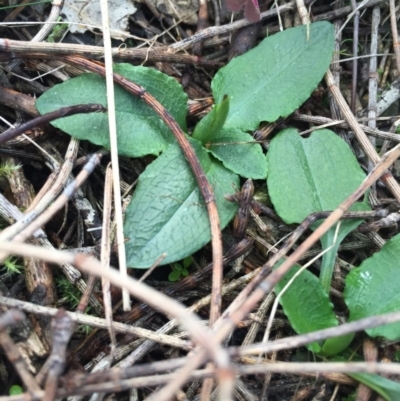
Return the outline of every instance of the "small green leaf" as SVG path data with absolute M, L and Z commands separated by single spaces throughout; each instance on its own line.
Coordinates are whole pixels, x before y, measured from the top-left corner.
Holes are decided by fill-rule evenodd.
M 333 25 L 326 22 L 318 22 L 313 24 L 288 29 L 273 35 L 263 40 L 258 46 L 244 54 L 231 60 L 228 65 L 220 69 L 212 81 L 212 89 L 216 104 L 220 103 L 226 94 L 230 96 L 230 110 L 224 127 L 240 128 L 245 131 L 256 129 L 261 121 L 273 122 L 279 118 L 287 116 L 299 107 L 309 96 L 319 83 L 329 66 L 332 57 L 334 41 L 334 34 Z
M 256 143 L 252 136 L 238 129 L 232 128 L 224 128 L 211 140 L 207 147 L 210 152 L 223 163 L 225 167 L 245 178 L 262 179 L 266 178 L 267 169 L 267 165 L 265 157 L 260 144 Z
M 327 295 L 323 289 L 317 277 L 307 270 L 303 270 L 295 279 L 280 299 L 280 303 L 294 330 L 299 334 L 303 334 L 339 325 L 335 316 L 332 305 Z M 339 352 L 346 348 L 351 340 L 346 338 L 334 338 L 328 345 L 315 343 L 309 344 L 306 348 L 316 353 L 322 353 L 325 355 Z M 299 270 L 299 266 L 294 266 L 275 287 L 276 293 L 279 294 L 288 282 Z
M 181 271 L 177 270 L 173 270 L 170 274 L 169 272 L 168 279 L 171 283 L 172 282 L 178 281 L 181 275 Z
M 138 157 L 149 154 L 157 155 L 175 141 L 173 135 L 156 113 L 140 99 L 130 94 L 115 84 L 115 96 L 119 154 L 134 157 Z M 186 130 L 187 97 L 182 88 L 174 79 L 153 69 L 127 64 L 115 64 L 114 71 L 141 85 L 160 101 L 176 120 L 183 130 Z M 55 86 L 43 94 L 36 102 L 37 109 L 42 114 L 67 106 L 89 103 L 100 103 L 107 106 L 105 80 L 94 74 L 84 74 Z M 109 149 L 108 113 L 91 113 L 72 116 L 56 120 L 52 124 L 63 131 L 76 138 L 86 140 Z
M 184 269 L 187 269 L 192 263 L 192 256 L 189 256 L 183 259 L 183 265 Z
M 341 352 L 347 348 L 353 340 L 355 335 L 354 333 L 349 333 L 349 334 L 337 337 L 332 337 L 325 340 L 322 346 L 321 350 L 319 354 L 326 357 L 335 355 Z
M 23 394 L 24 392 L 22 387 L 18 385 L 12 385 L 9 390 L 9 394 L 10 396 L 15 395 Z
M 331 131 L 327 130 L 320 130 L 313 133 L 310 137 L 305 139 L 300 137 L 295 129 L 285 129 L 273 138 L 267 155 L 268 169 L 267 183 L 271 199 L 279 216 L 287 223 L 301 223 L 310 213 L 333 210 L 357 188 L 364 179 L 365 175 L 351 151 L 345 142 Z M 329 289 L 334 262 L 338 246 L 347 234 L 360 224 L 363 220 L 342 220 L 340 226 L 339 234 L 335 245 L 333 241 L 336 227 L 331 228 L 320 240 L 325 250 L 333 244 L 333 249 L 324 254 L 323 259 L 320 279 L 326 292 L 329 293 Z M 369 209 L 367 205 L 358 203 L 351 210 L 364 210 Z M 315 224 L 311 227 L 314 229 L 319 225 Z
M 184 277 L 188 276 L 189 273 L 187 269 L 183 269 L 181 272 Z
M 371 257 L 363 261 L 361 265 L 349 273 L 346 278 L 346 285 L 344 293 L 345 300 L 350 312 L 349 320 L 355 320 L 400 310 L 400 295 L 399 291 L 400 271 L 400 233 L 386 243 L 382 249 Z M 389 340 L 396 340 L 400 339 L 400 323 L 394 323 L 366 330 L 369 335 L 373 337 L 382 336 Z
M 174 270 L 182 271 L 180 270 L 182 270 L 182 266 L 178 263 L 174 263 L 172 266 Z
M 199 140 L 204 145 L 214 138 L 222 128 L 224 124 L 229 111 L 229 98 L 226 96 L 224 96 L 221 103 L 215 106 L 196 126 L 192 135 L 193 138 Z
M 137 188 L 126 213 L 124 229 L 125 235 L 129 240 L 126 244 L 127 262 L 130 267 L 143 268 L 149 268 L 163 253 L 167 253 L 161 264 L 165 264 L 180 260 L 192 254 L 210 241 L 211 236 L 207 210 L 194 177 L 189 166 L 178 145 L 173 144 L 141 174 Z M 198 141 L 190 140 L 214 190 L 222 228 L 224 228 L 233 217 L 238 207 L 225 200 L 224 196 L 235 192 L 233 186 L 239 187 L 239 177 L 222 166 L 218 161 L 211 158 Z

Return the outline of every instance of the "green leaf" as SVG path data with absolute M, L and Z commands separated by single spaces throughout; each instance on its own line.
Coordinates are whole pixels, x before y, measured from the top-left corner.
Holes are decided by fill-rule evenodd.
M 244 54 L 230 61 L 228 65 L 220 69 L 212 81 L 212 91 L 217 104 L 221 102 L 223 96 L 230 95 L 230 108 L 225 127 L 239 128 L 245 131 L 256 129 L 261 121 L 273 122 L 280 117 L 286 117 L 299 107 L 309 96 L 316 87 L 329 67 L 332 57 L 334 41 L 334 33 L 333 26 L 326 22 L 318 22 L 305 26 L 301 26 L 285 30 L 263 40 L 258 46 Z
M 376 374 L 360 373 L 347 373 L 348 376 L 364 384 L 372 389 L 380 395 L 387 401 L 398 401 L 400 398 L 400 383 L 380 376 Z M 334 356 L 331 360 L 339 362 L 349 362 L 349 359 L 342 356 Z M 357 354 L 356 355 L 352 354 L 352 360 L 360 361 Z
M 346 285 L 344 293 L 345 300 L 350 312 L 349 320 L 356 320 L 371 316 L 379 315 L 400 310 L 400 295 L 399 291 L 400 271 L 400 233 L 386 243 L 382 249 L 371 257 L 363 261 L 361 265 L 349 273 L 346 278 Z M 381 336 L 391 340 L 396 340 L 400 339 L 400 323 L 394 323 L 366 330 L 369 335 L 373 337 Z
M 307 270 L 303 270 L 295 279 L 280 298 L 280 303 L 294 330 L 299 334 L 303 334 L 331 327 L 339 325 L 333 310 L 333 306 L 316 276 Z M 329 339 L 324 344 L 314 343 L 309 344 L 307 348 L 311 351 L 325 355 L 331 355 L 340 352 L 348 346 L 353 338 L 343 336 Z M 276 294 L 279 294 L 288 282 L 299 270 L 299 266 L 294 266 L 275 287 Z
M 267 165 L 265 157 L 260 144 L 256 143 L 252 136 L 238 129 L 232 128 L 223 128 L 209 143 L 206 148 L 217 158 L 223 163 L 225 167 L 243 177 L 255 179 L 265 179 L 267 171 Z
M 181 271 L 177 270 L 173 270 L 173 271 L 169 273 L 168 278 L 169 281 L 172 282 L 178 281 L 181 275 Z
M 192 254 L 210 241 L 211 237 L 207 210 L 189 166 L 178 145 L 173 144 L 141 174 L 138 185 L 131 202 L 127 209 L 124 228 L 126 237 L 130 238 L 126 244 L 127 260 L 129 267 L 148 268 L 159 258 L 161 254 L 167 253 L 161 264 L 165 264 L 180 260 Z M 239 187 L 239 177 L 225 168 L 217 161 L 211 158 L 198 141 L 190 140 L 214 190 L 219 214 L 221 221 L 221 228 L 225 227 L 235 214 L 237 206 L 225 200 L 224 195 L 235 193 L 233 186 Z
M 380 395 L 387 401 L 396 401 L 400 400 L 400 383 L 388 379 L 375 374 L 359 373 L 348 373 L 347 375 L 356 380 L 364 384 L 372 389 Z
M 209 141 L 215 137 L 222 128 L 224 124 L 229 111 L 229 98 L 225 96 L 220 104 L 214 106 L 210 113 L 207 114 L 196 126 L 192 135 L 193 138 L 199 140 L 205 146 Z
M 305 139 L 300 137 L 295 129 L 285 129 L 275 136 L 271 143 L 267 154 L 268 172 L 267 182 L 270 196 L 277 212 L 282 219 L 289 224 L 302 222 L 310 213 L 333 210 L 357 188 L 364 179 L 365 175 L 351 151 L 345 142 L 331 131 L 327 130 L 320 130 L 313 133 L 310 137 Z M 321 239 L 324 249 L 334 245 L 323 257 L 320 279 L 326 292 L 328 293 L 337 249 L 340 243 L 348 233 L 360 224 L 362 220 L 342 220 L 340 226 L 339 234 L 335 245 L 333 242 L 336 226 L 332 227 Z M 364 204 L 357 204 L 351 210 L 365 210 L 369 207 Z M 311 227 L 314 229 L 319 225 L 315 224 Z
M 116 115 L 118 136 L 118 150 L 120 155 L 138 157 L 149 154 L 157 155 L 175 141 L 173 135 L 158 115 L 140 99 L 130 94 L 116 84 L 115 86 Z M 142 86 L 154 96 L 171 113 L 183 130 L 186 130 L 187 97 L 182 88 L 174 79 L 153 69 L 127 64 L 115 64 L 114 71 Z M 36 102 L 37 109 L 42 114 L 67 106 L 90 103 L 100 103 L 107 106 L 105 80 L 94 74 L 84 74 L 55 86 L 43 94 Z M 108 113 L 92 113 L 72 116 L 56 120 L 52 124 L 63 131 L 76 138 L 86 140 L 109 149 Z
M 186 269 L 192 264 L 192 256 L 187 256 L 189 257 L 184 258 L 182 264 L 183 262 L 183 268 Z

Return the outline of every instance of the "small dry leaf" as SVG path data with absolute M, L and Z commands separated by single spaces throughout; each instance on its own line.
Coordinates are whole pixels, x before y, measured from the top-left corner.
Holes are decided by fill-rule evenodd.
M 226 0 L 226 3 L 229 10 L 233 12 L 239 12 L 244 6 L 244 15 L 247 20 L 251 22 L 256 22 L 260 21 L 260 12 L 258 2 L 258 0 Z
M 70 31 L 73 33 L 83 33 L 88 30 L 93 30 L 95 27 L 101 30 L 102 25 L 102 21 L 100 3 L 98 0 L 88 0 L 84 1 L 66 0 L 63 8 L 62 13 L 66 18 L 66 22 L 71 22 Z M 112 38 L 122 40 L 127 39 L 125 34 L 128 24 L 128 17 L 136 12 L 137 9 L 131 0 L 108 0 L 109 12 L 109 24 Z

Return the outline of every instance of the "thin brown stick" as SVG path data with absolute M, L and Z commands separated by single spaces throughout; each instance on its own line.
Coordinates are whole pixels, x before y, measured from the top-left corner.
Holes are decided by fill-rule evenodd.
M 185 350 L 190 350 L 193 348 L 190 342 L 175 338 L 175 337 L 154 332 L 150 330 L 118 322 L 113 321 L 112 324 L 114 330 L 119 333 L 129 333 L 141 338 L 148 339 L 157 343 L 163 344 Z M 46 316 L 55 316 L 58 310 L 55 308 L 46 307 L 15 299 L 5 297 L 0 295 L 0 304 L 12 308 L 16 308 L 26 312 Z M 87 325 L 103 329 L 107 329 L 108 325 L 107 320 L 84 314 L 73 312 L 67 312 L 68 315 L 75 324 Z
M 344 117 L 353 131 L 362 148 L 372 162 L 376 165 L 380 160 L 379 156 L 357 121 L 354 116 L 335 82 L 334 82 L 331 71 L 329 69 L 325 76 L 327 84 L 336 101 L 339 105 L 343 113 Z M 387 173 L 382 176 L 382 180 L 385 182 L 389 189 L 397 200 L 400 201 L 400 186 L 391 173 Z
M 110 227 L 112 204 L 112 169 L 110 163 L 106 170 L 104 191 L 103 214 L 102 236 L 101 247 L 101 263 L 104 269 L 109 268 L 110 263 L 111 245 Z M 103 298 L 105 313 L 105 318 L 107 322 L 111 342 L 110 357 L 110 366 L 112 363 L 116 347 L 116 338 L 114 329 L 112 325 L 112 306 L 110 288 L 110 282 L 102 278 L 102 284 Z
M 102 59 L 104 56 L 104 48 L 99 46 L 94 46 L 78 44 L 62 43 L 52 43 L 42 42 L 34 43 L 27 41 L 20 41 L 8 39 L 0 39 L 0 51 L 11 52 L 24 56 L 28 53 L 39 53 L 63 55 L 73 55 L 82 56 L 94 59 Z M 221 63 L 211 60 L 204 59 L 200 57 L 187 54 L 176 54 L 169 52 L 167 48 L 159 48 L 143 49 L 119 47 L 117 48 L 112 48 L 112 55 L 114 59 L 121 60 L 139 61 L 146 60 L 152 62 L 165 62 L 185 64 L 192 64 L 207 67 L 218 67 Z
M 106 110 L 103 105 L 93 104 L 85 104 L 83 105 L 79 105 L 67 107 L 62 108 L 35 118 L 13 129 L 9 130 L 5 133 L 0 135 L 0 144 L 4 143 L 29 130 L 46 124 L 56 119 L 82 113 L 101 112 L 105 112 Z
M 65 310 L 60 309 L 57 313 L 53 321 L 53 346 L 51 354 L 48 359 L 49 365 L 48 375 L 45 382 L 45 392 L 42 401 L 53 401 L 55 398 L 57 390 L 59 378 L 63 372 L 65 366 L 67 346 L 70 339 L 71 329 L 71 320 Z
M 393 46 L 396 57 L 397 74 L 400 76 L 400 43 L 397 26 L 397 20 L 395 2 L 394 0 L 389 0 L 390 12 L 390 17 L 392 33 L 393 41 Z

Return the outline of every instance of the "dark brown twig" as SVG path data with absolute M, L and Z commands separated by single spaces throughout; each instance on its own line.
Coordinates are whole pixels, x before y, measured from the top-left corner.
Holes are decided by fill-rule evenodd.
M 22 357 L 20 352 L 9 335 L 5 330 L 7 326 L 16 324 L 23 320 L 24 316 L 21 312 L 15 311 L 10 311 L 0 319 L 0 327 L 4 328 L 0 332 L 0 343 L 8 359 L 13 365 L 27 388 L 29 393 L 33 397 L 41 390 L 35 379 L 31 374 Z
M 55 398 L 57 390 L 59 378 L 63 372 L 66 361 L 66 351 L 67 345 L 70 339 L 72 322 L 66 311 L 60 308 L 55 317 L 53 323 L 53 346 L 51 354 L 49 357 L 49 372 L 45 384 L 45 393 L 42 399 L 44 401 L 53 401 Z
M 84 105 L 79 105 L 61 108 L 55 111 L 40 116 L 20 125 L 14 129 L 10 130 L 7 130 L 7 133 L 0 135 L 0 144 L 6 142 L 27 131 L 37 127 L 42 126 L 56 119 L 82 113 L 101 112 L 105 112 L 106 110 L 103 105 L 93 104 L 82 104 Z

